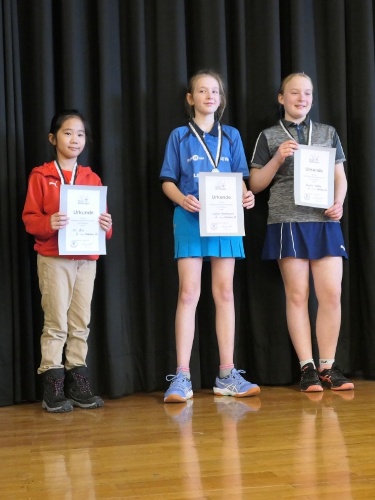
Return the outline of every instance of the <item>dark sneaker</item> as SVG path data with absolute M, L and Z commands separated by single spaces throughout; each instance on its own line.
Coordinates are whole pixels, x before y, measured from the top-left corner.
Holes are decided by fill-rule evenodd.
M 69 400 L 65 397 L 64 390 L 64 369 L 52 369 L 48 370 L 41 375 L 43 380 L 43 388 L 44 386 L 43 395 L 42 408 L 46 409 L 48 412 L 61 413 L 72 411 L 73 407 Z
M 323 387 L 319 378 L 318 372 L 312 363 L 307 363 L 302 367 L 301 371 L 300 388 L 302 392 L 319 392 L 323 391 Z
M 73 406 L 77 406 L 86 409 L 91 409 L 101 407 L 105 404 L 99 396 L 92 395 L 89 385 L 88 372 L 87 366 L 80 366 L 66 371 L 66 377 L 65 381 L 66 395 L 70 399 Z
M 319 373 L 319 377 L 323 385 L 324 386 L 331 389 L 335 391 L 341 391 L 350 390 L 354 389 L 354 384 L 350 381 L 343 375 L 338 367 L 334 364 L 330 369 L 326 369 Z

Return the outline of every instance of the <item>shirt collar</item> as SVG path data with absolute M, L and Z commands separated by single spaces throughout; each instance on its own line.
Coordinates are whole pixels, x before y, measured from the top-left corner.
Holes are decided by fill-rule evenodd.
M 191 122 L 194 128 L 203 139 L 205 134 L 209 134 L 213 136 L 218 137 L 218 130 L 219 122 L 217 121 L 215 121 L 213 126 L 210 132 L 204 132 L 192 119 Z
M 297 124 L 295 122 L 287 120 L 283 118 L 282 121 L 286 128 L 295 127 Z M 310 119 L 308 115 L 307 115 L 305 119 L 300 124 L 308 127 L 310 123 Z

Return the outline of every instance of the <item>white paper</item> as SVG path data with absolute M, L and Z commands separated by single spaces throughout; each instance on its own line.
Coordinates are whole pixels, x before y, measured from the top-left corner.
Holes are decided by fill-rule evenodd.
M 107 187 L 103 186 L 92 186 L 70 185 L 63 184 L 60 190 L 60 211 L 67 214 L 69 221 L 65 227 L 59 230 L 58 239 L 60 255 L 95 255 L 106 254 L 106 246 L 105 231 L 100 227 L 99 220 L 100 213 L 106 213 L 106 201 Z
M 296 204 L 301 205 L 326 209 L 333 205 L 334 201 L 334 173 L 336 149 L 334 148 L 299 145 L 299 149 L 294 152 L 294 195 Z
M 242 173 L 202 172 L 199 175 L 199 198 L 201 205 L 201 209 L 199 213 L 200 231 L 200 236 L 241 236 L 245 235 L 244 224 L 244 215 L 242 203 L 243 187 L 242 185 L 243 179 Z

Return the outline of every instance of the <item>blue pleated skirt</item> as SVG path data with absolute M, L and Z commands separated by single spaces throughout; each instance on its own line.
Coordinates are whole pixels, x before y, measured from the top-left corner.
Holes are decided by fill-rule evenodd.
M 175 259 L 191 257 L 200 257 L 206 260 L 210 257 L 232 258 L 241 259 L 245 257 L 245 255 L 242 236 L 210 236 L 204 237 L 200 236 L 199 225 L 199 215 L 197 212 L 193 213 L 187 211 L 180 207 L 176 207 L 174 211 L 173 226 L 174 224 L 174 244 L 175 250 L 174 255 Z
M 341 226 L 339 222 L 304 222 L 300 223 L 295 222 L 289 223 L 268 224 L 262 256 L 263 259 L 279 259 L 287 257 L 292 257 L 311 260 L 318 259 L 328 256 L 340 256 L 347 259 L 348 257 L 345 247 Z

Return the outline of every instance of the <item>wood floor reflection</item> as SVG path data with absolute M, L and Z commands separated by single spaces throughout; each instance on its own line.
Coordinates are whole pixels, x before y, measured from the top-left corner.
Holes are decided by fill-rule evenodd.
M 263 387 L 260 396 L 239 400 L 227 397 L 216 397 L 208 391 L 196 391 L 193 399 L 187 404 L 162 404 L 162 393 L 138 394 L 116 400 L 105 400 L 104 408 L 96 410 L 75 409 L 69 414 L 47 414 L 38 403 L 0 408 L 0 498 L 5 499 L 183 499 L 275 499 L 283 498 L 318 499 L 375 499 L 375 382 L 357 380 L 355 391 L 339 393 L 327 390 L 310 395 L 300 393 L 297 387 Z

